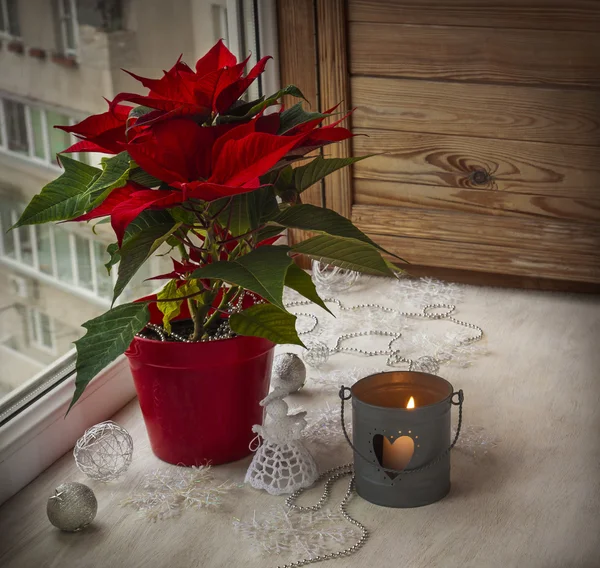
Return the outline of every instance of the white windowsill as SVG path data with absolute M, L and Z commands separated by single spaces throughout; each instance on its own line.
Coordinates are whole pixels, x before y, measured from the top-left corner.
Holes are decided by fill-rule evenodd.
M 65 416 L 74 391 L 75 375 L 54 387 L 45 395 L 8 421 L 0 430 L 0 505 L 35 478 L 61 456 L 72 448 L 85 429 L 110 417 L 136 396 L 126 357 L 122 356 L 94 379 L 69 414 Z

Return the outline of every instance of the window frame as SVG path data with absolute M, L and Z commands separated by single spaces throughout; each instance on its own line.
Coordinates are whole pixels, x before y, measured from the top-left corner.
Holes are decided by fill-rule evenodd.
M 78 265 L 75 236 L 76 232 L 64 230 L 68 235 L 69 241 L 69 252 L 71 268 L 73 279 L 72 283 L 61 280 L 58 276 L 58 267 L 55 234 L 56 229 L 52 224 L 47 225 L 50 237 L 50 250 L 52 266 L 52 274 L 45 273 L 40 268 L 37 235 L 37 228 L 34 224 L 20 229 L 30 231 L 30 238 L 32 245 L 32 266 L 23 261 L 21 246 L 20 231 L 16 230 L 12 232 L 15 252 L 15 257 L 11 258 L 5 254 L 5 232 L 9 229 L 2 226 L 2 219 L 0 219 L 0 263 L 27 275 L 53 285 L 66 292 L 73 293 L 89 301 L 93 301 L 101 307 L 109 307 L 111 298 L 100 295 L 96 270 L 97 266 L 94 247 L 96 242 L 105 245 L 104 241 L 77 234 L 77 236 L 87 241 L 90 264 L 92 271 L 92 290 L 79 284 L 78 275 Z M 11 209 L 11 223 L 16 223 L 18 215 L 15 209 Z M 116 283 L 117 277 L 117 271 L 112 269 L 111 276 L 113 288 Z
M 126 357 L 122 356 L 98 374 L 87 387 L 80 400 L 65 417 L 73 394 L 76 377 L 74 349 L 12 394 L 11 399 L 15 401 L 9 409 L 0 408 L 0 479 L 8 480 L 0 485 L 0 505 L 17 492 L 64 454 L 70 451 L 85 429 L 94 424 L 112 417 L 115 413 L 136 396 L 135 390 Z M 254 4 L 258 6 L 257 12 L 259 52 L 277 56 L 277 21 L 275 0 L 259 0 Z M 276 66 L 267 67 L 262 86 L 265 92 L 275 92 L 279 87 L 279 78 Z M 45 273 L 37 272 L 33 275 L 39 279 L 47 277 Z M 7 409 L 19 412 L 8 417 Z M 85 291 L 73 289 L 80 294 Z
M 50 169 L 54 171 L 62 171 L 62 169 L 52 156 L 48 126 L 47 112 L 55 112 L 65 116 L 69 125 L 75 124 L 80 119 L 69 114 L 66 110 L 53 107 L 34 104 L 25 99 L 11 95 L 7 95 L 0 91 L 0 152 Z M 27 151 L 23 153 L 11 150 L 9 146 L 9 139 L 7 126 L 5 101 L 7 101 L 23 105 L 25 110 L 25 121 L 27 141 Z M 35 142 L 32 125 L 31 114 L 32 108 L 40 111 L 42 141 L 44 154 L 43 159 L 35 155 Z M 71 133 L 69 142 L 74 143 L 79 140 Z M 71 156 L 75 159 L 81 159 L 80 153 L 72 153 Z

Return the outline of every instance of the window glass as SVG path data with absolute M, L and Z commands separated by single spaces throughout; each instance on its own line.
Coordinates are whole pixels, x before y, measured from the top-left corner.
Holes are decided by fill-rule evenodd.
M 50 146 L 49 151 L 50 160 L 52 163 L 56 163 L 56 154 L 63 151 L 71 145 L 71 138 L 70 134 L 53 127 L 57 125 L 63 126 L 68 125 L 70 121 L 69 117 L 63 114 L 52 111 L 46 111 L 46 116 L 48 136 Z
M 0 107 L 2 158 L 0 173 L 0 310 L 0 422 L 4 411 L 20 406 L 8 393 L 17 387 L 31 388 L 32 393 L 42 391 L 30 379 L 72 348 L 72 343 L 85 333 L 82 323 L 104 313 L 109 307 L 118 266 L 113 267 L 111 276 L 105 269 L 107 244 L 116 240 L 109 225 L 99 225 L 94 234 L 89 226 L 70 223 L 24 227 L 6 234 L 6 230 L 14 224 L 12 213 L 59 175 L 59 170 L 39 165 L 57 166 L 56 155 L 77 141 L 74 137 L 53 127 L 72 124 L 106 109 L 101 97 L 111 100 L 121 91 L 134 90 L 139 93 L 141 85 L 130 89 L 129 78 L 117 69 L 124 68 L 156 79 L 173 65 L 183 51 L 186 63 L 193 66 L 221 37 L 239 59 L 253 53 L 247 69 L 263 54 L 253 42 L 256 30 L 253 11 L 254 0 L 197 0 L 162 4 L 177 12 L 174 18 L 147 17 L 148 5 L 145 1 L 103 0 L 0 0 L 0 31 L 5 33 L 0 52 Z M 155 291 L 162 283 L 147 278 L 172 270 L 167 255 L 144 265 L 120 298 L 120 302 L 129 302 Z M 6 55 L 7 35 L 16 36 L 25 35 L 25 56 Z M 77 65 L 71 65 L 53 54 L 74 55 L 78 49 L 80 30 L 90 40 L 78 54 Z M 102 153 L 79 153 L 71 156 L 99 168 Z M 69 83 L 66 96 L 57 98 L 57 75 L 65 76 Z M 50 45 L 35 34 L 42 24 L 51 31 L 55 44 Z M 36 47 L 47 49 L 46 61 L 38 61 L 28 55 L 29 49 Z M 41 21 L 38 6 L 51 7 L 52 21 Z M 35 98 L 28 99 L 28 86 L 35 85 Z M 98 75 L 102 67 L 115 71 Z M 25 90 L 16 88 L 15 77 Z M 159 50 L 155 44 L 157 36 L 161 38 Z M 182 27 L 177 24 L 183 21 L 190 23 Z M 251 98 L 258 96 L 254 87 Z
M 5 0 L 6 4 L 7 17 L 8 29 L 6 30 L 10 35 L 15 36 L 20 36 L 20 29 L 18 13 L 18 9 L 17 0 Z
M 76 254 L 76 258 L 78 273 L 78 284 L 83 287 L 93 291 L 92 262 L 90 252 L 90 242 L 89 240 L 78 235 L 75 235 Z
M 10 206 L 10 202 L 2 201 L 0 204 L 0 219 L 2 235 L 1 236 L 3 244 L 3 249 L 4 255 L 10 258 L 16 258 L 16 253 L 15 234 L 13 231 L 7 232 L 12 225 L 12 207 Z
M 48 315 L 41 312 L 39 316 L 40 330 L 40 343 L 45 347 L 52 349 L 54 348 L 54 340 L 52 326 L 51 321 Z
M 33 144 L 33 154 L 40 159 L 46 159 L 46 153 L 43 132 L 42 120 L 43 120 L 42 110 L 35 107 L 30 107 L 29 112 L 30 112 L 31 130 L 33 138 L 32 142 Z
M 95 262 L 98 290 L 98 294 L 103 297 L 108 299 L 112 299 L 113 284 L 111 276 L 109 275 L 105 265 L 109 260 L 109 256 L 106 250 L 106 245 L 95 240 L 94 244 Z M 113 270 L 117 269 L 113 266 Z
M 37 244 L 37 250 L 39 267 L 40 271 L 51 276 L 53 273 L 52 254 L 52 250 L 51 227 L 47 225 L 37 225 L 35 228 Z
M 34 267 L 33 246 L 32 234 L 35 230 L 35 227 L 31 226 L 25 226 L 17 229 L 19 236 L 19 245 L 21 262 L 30 267 Z
M 77 7 L 77 19 L 80 25 L 88 25 L 106 31 L 114 31 L 123 29 L 123 0 L 104 0 L 100 2 L 97 0 L 78 0 Z
M 28 154 L 29 149 L 27 137 L 27 133 L 25 112 L 25 108 L 23 104 L 19 102 L 10 100 L 4 100 L 4 111 L 6 123 L 7 141 L 7 145 L 10 150 L 24 154 Z
M 39 332 L 37 315 L 37 311 L 33 308 L 29 310 L 29 335 L 31 343 L 35 344 L 39 343 Z
M 53 229 L 54 235 L 54 242 L 56 253 L 57 271 L 59 280 L 69 283 L 73 283 L 73 279 L 72 260 L 70 246 L 70 235 L 66 230 L 59 226 L 55 226 Z

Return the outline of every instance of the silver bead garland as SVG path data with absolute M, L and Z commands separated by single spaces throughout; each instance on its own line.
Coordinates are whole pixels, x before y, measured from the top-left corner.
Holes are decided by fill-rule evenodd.
M 397 350 L 393 348 L 393 343 L 402 337 L 400 333 L 378 330 L 365 331 L 343 334 L 338 337 L 334 346 L 329 349 L 329 354 L 342 353 L 356 354 L 368 356 L 388 355 L 387 366 L 394 366 L 401 362 L 408 364 L 410 370 L 415 370 L 424 363 L 404 356 Z M 327 298 L 323 302 L 335 304 L 342 311 L 354 311 L 367 308 L 380 310 L 385 313 L 389 313 L 408 318 L 432 320 L 445 320 L 466 328 L 475 330 L 475 334 L 460 341 L 459 345 L 464 346 L 480 340 L 483 336 L 482 328 L 474 324 L 457 319 L 452 315 L 456 309 L 456 305 L 441 303 L 429 304 L 424 307 L 421 312 L 404 312 L 373 303 L 366 303 L 345 307 L 339 299 Z M 391 338 L 386 350 L 368 350 L 354 347 L 342 346 L 343 342 L 353 338 L 367 336 L 382 336 Z M 315 330 L 319 322 L 318 318 L 313 314 L 305 312 L 298 312 L 294 315 L 309 317 L 314 324 L 307 330 L 299 331 L 299 335 L 309 334 Z M 312 304 L 311 300 L 298 300 L 286 303 L 286 308 L 304 307 Z M 429 357 L 434 360 L 429 362 L 430 369 L 435 366 L 434 361 L 440 366 L 435 358 Z M 447 310 L 442 313 L 432 312 L 439 309 Z
M 194 342 L 190 339 L 173 332 L 167 332 L 162 326 L 151 323 L 146 324 L 146 328 L 156 333 L 159 337 L 161 342 L 165 342 L 169 338 L 174 341 L 187 343 L 202 342 L 208 342 L 229 339 L 236 337 L 236 333 L 231 330 L 228 319 L 220 323 L 215 333 L 210 336 L 206 339 L 200 339 Z M 245 295 L 251 297 L 254 301 L 254 305 L 265 303 L 265 301 L 260 299 L 256 294 L 248 291 L 243 291 L 235 302 L 229 305 L 227 311 L 229 314 L 241 312 Z M 152 339 L 139 332 L 135 336 L 145 339 Z
M 335 467 L 320 475 L 317 482 L 327 479 L 322 496 L 315 505 L 309 506 L 300 506 L 295 504 L 296 500 L 306 489 L 301 489 L 289 496 L 286 500 L 286 506 L 292 510 L 303 512 L 317 511 L 323 508 L 330 496 L 332 486 L 339 479 L 348 475 L 352 476 L 345 494 L 339 506 L 339 512 L 345 520 L 359 528 L 362 534 L 357 542 L 353 545 L 341 551 L 324 554 L 281 565 L 277 568 L 294 568 L 320 562 L 349 556 L 353 554 L 363 547 L 368 538 L 368 531 L 364 525 L 349 515 L 346 508 L 349 501 L 354 492 L 354 486 L 355 480 L 353 466 L 352 464 L 346 464 L 341 466 Z

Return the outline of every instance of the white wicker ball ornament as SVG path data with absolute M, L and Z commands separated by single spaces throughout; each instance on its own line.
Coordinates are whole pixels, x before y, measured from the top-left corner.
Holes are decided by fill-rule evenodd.
M 307 347 L 303 354 L 303 358 L 306 364 L 314 368 L 318 368 L 327 362 L 330 355 L 329 348 L 323 343 L 319 341 L 315 341 L 306 345 Z
M 48 499 L 47 508 L 47 514 L 50 521 L 53 525 L 63 531 L 72 532 L 80 531 L 91 523 L 94 519 L 96 515 L 98 506 L 97 500 L 93 492 L 90 488 L 83 484 L 75 482 L 61 484 L 56 488 L 54 494 Z
M 133 448 L 133 441 L 127 430 L 112 421 L 107 421 L 91 426 L 77 442 L 73 451 L 76 464 L 80 471 L 92 479 L 106 482 L 117 478 L 127 470 L 132 460 Z
M 296 392 L 304 386 L 306 379 L 306 367 L 304 363 L 296 354 L 290 353 L 283 353 L 276 356 L 273 363 L 272 378 L 271 382 L 274 388 L 290 393 Z

